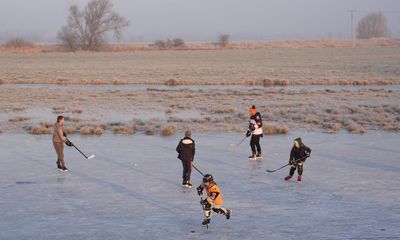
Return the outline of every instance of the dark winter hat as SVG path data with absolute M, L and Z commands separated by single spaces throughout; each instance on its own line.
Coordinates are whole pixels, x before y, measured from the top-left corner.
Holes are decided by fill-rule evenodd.
M 191 136 L 191 132 L 192 131 L 188 130 L 186 131 L 185 132 L 185 137 L 190 138 Z
M 303 145 L 302 141 L 303 140 L 299 137 L 295 139 L 294 142 L 296 142 L 300 145 L 298 146 L 301 146 Z
M 205 174 L 203 178 L 203 182 L 212 182 L 213 180 L 213 176 L 210 174 Z

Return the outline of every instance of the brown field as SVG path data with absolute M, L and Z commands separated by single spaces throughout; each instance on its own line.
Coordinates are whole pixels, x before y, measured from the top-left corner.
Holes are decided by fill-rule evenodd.
M 400 43 L 392 40 L 385 40 L 355 41 L 309 41 L 269 42 L 250 45 L 247 47 L 218 50 L 216 49 L 189 51 L 172 50 L 142 51 L 98 52 L 80 52 L 76 53 L 54 52 L 39 53 L 19 52 L 0 52 L 0 83 L 40 83 L 63 84 L 88 84 L 92 85 L 113 84 L 117 85 L 130 84 L 202 85 L 261 85 L 265 86 L 274 85 L 341 85 L 400 84 Z
M 154 51 L 80 52 L 76 53 L 52 52 L 0 52 L 0 132 L 25 132 L 35 134 L 50 134 L 56 116 L 60 114 L 66 116 L 66 129 L 69 134 L 100 135 L 109 133 L 120 134 L 132 134 L 139 133 L 168 136 L 189 128 L 196 132 L 244 132 L 247 126 L 247 109 L 253 104 L 257 105 L 264 118 L 264 129 L 266 134 L 285 134 L 291 131 L 306 130 L 310 131 L 317 130 L 332 133 L 343 131 L 360 134 L 372 130 L 400 131 L 400 91 L 368 88 L 361 90 L 295 90 L 288 88 L 272 88 L 260 86 L 313 85 L 400 85 L 400 46 L 393 40 L 380 39 L 368 41 L 301 41 L 262 43 L 238 47 L 232 44 L 229 49 L 202 49 L 194 51 L 180 51 L 176 50 Z M 129 89 L 121 87 L 114 89 L 65 87 L 61 88 L 35 87 L 8 85 L 18 83 L 41 84 L 120 85 L 128 84 L 195 85 L 243 85 L 249 88 L 231 87 L 222 87 L 205 90 L 199 88 L 163 90 L 159 88 Z

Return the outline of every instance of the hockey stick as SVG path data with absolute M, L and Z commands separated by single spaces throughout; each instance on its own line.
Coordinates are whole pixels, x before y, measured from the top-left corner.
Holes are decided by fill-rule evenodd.
M 96 156 L 93 154 L 88 157 L 77 147 L 70 141 L 69 141 L 68 137 L 67 139 L 75 149 L 79 151 L 85 158 L 89 160 L 90 159 L 92 159 Z
M 231 147 L 236 147 L 240 145 L 247 137 L 246 135 L 239 143 L 235 144 L 230 144 Z
M 196 170 L 204 177 L 205 176 L 198 168 L 193 165 L 195 164 L 192 164 L 192 167 Z
M 267 172 L 274 172 L 286 167 L 287 166 L 292 165 L 288 163 L 288 164 L 285 165 L 279 168 L 274 170 L 270 170 L 266 169 Z
M 267 172 L 274 172 L 286 167 L 293 164 L 289 163 L 281 167 L 274 170 L 270 170 L 266 169 Z M 297 162 L 301 160 L 307 158 L 305 157 L 302 158 L 294 160 L 296 162 Z

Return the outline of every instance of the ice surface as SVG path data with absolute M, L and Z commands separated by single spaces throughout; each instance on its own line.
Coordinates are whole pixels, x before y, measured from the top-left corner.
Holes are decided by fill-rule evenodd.
M 399 134 L 375 132 L 362 135 L 306 133 L 299 133 L 277 136 L 265 136 L 262 141 L 264 159 L 260 161 L 248 161 L 249 151 L 248 140 L 235 149 L 228 146 L 232 143 L 237 143 L 243 136 L 235 134 L 223 135 L 198 135 L 194 132 L 193 137 L 198 145 L 194 164 L 201 170 L 212 174 L 222 189 L 225 207 L 233 210 L 233 217 L 229 220 L 214 213 L 209 231 L 201 226 L 203 214 L 195 188 L 201 181 L 201 176 L 193 169 L 192 178 L 194 188 L 185 191 L 181 187 L 181 163 L 176 157 L 175 148 L 180 136 L 166 137 L 137 135 L 127 136 L 105 135 L 101 137 L 90 137 L 74 136 L 72 140 L 84 153 L 97 155 L 95 159 L 88 161 L 73 148 L 65 147 L 65 159 L 70 172 L 62 173 L 56 170 L 55 155 L 50 136 L 41 136 L 0 134 L 0 239 L 316 239 L 400 239 L 400 161 Z M 267 173 L 265 169 L 274 169 L 286 163 L 293 138 L 301 135 L 305 143 L 312 148 L 312 157 L 306 161 L 302 183 L 282 181 L 290 169 L 286 168 L 274 173 Z

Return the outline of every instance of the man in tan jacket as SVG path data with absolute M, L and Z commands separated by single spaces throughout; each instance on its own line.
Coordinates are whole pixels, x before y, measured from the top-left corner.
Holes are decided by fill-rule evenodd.
M 64 117 L 62 116 L 57 116 L 57 121 L 54 126 L 54 130 L 52 138 L 53 144 L 54 147 L 57 154 L 57 166 L 59 170 L 65 172 L 69 170 L 65 167 L 63 149 L 64 151 L 64 145 L 62 144 L 66 143 L 68 146 L 70 142 L 67 140 L 66 135 L 63 128 L 64 124 Z

